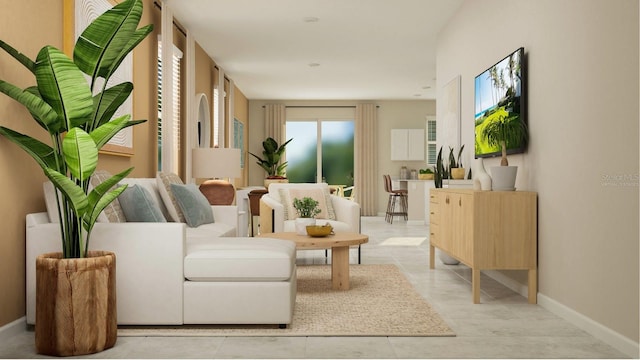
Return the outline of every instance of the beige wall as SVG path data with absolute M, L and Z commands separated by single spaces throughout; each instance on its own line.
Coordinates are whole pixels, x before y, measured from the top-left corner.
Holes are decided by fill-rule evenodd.
M 366 101 L 378 104 L 378 167 L 379 175 L 376 179 L 376 183 L 370 185 L 378 189 L 377 205 L 378 213 L 385 213 L 388 195 L 384 190 L 382 180 L 382 174 L 398 175 L 401 166 L 418 169 L 426 166 L 426 162 L 406 161 L 390 161 L 390 130 L 394 128 L 405 128 L 426 129 L 426 116 L 435 114 L 436 108 L 435 101 L 427 100 L 396 101 L 390 100 L 378 100 L 376 101 Z M 282 103 L 287 105 L 324 106 L 353 106 L 362 101 L 297 101 L 291 100 L 281 101 L 259 100 L 249 100 L 249 120 L 251 131 L 249 135 L 249 151 L 258 154 L 262 152 L 262 142 L 265 138 L 264 115 L 263 105 L 273 103 Z M 262 185 L 265 175 L 264 170 L 257 165 L 254 157 L 250 156 L 248 160 L 249 180 L 249 185 Z
M 538 191 L 539 219 L 539 291 L 542 296 L 566 306 L 637 343 L 639 334 L 639 245 L 638 170 L 639 166 L 638 111 L 638 44 L 638 0 L 605 1 L 601 0 L 467 0 L 439 36 L 437 58 L 438 100 L 442 98 L 442 85 L 457 75 L 462 76 L 462 138 L 467 148 L 473 149 L 474 77 L 518 47 L 524 46 L 528 63 L 528 115 L 530 130 L 530 145 L 525 155 L 510 156 L 510 162 L 519 166 L 517 188 Z M 607 176 L 629 176 L 633 185 L 615 181 L 605 184 Z M 485 166 L 497 165 L 498 159 L 490 159 Z
M 234 185 L 238 187 L 248 186 L 248 155 L 247 151 L 249 142 L 249 113 L 248 115 L 249 107 L 249 101 L 239 88 L 234 86 L 234 118 L 240 121 L 244 125 L 243 130 L 244 147 L 245 151 L 240 155 L 244 157 L 244 167 L 242 170 L 242 177 L 235 180 Z

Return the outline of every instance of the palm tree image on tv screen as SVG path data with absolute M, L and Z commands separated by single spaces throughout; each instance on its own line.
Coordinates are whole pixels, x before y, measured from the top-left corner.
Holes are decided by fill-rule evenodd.
M 524 49 L 521 47 L 479 75 L 475 79 L 475 157 L 486 157 L 499 155 L 501 151 L 500 145 L 491 145 L 482 135 L 485 128 L 493 123 L 502 122 L 509 123 L 518 122 L 525 126 L 524 102 L 523 69 Z M 515 138 L 505 143 L 509 154 L 524 152 L 527 140 Z

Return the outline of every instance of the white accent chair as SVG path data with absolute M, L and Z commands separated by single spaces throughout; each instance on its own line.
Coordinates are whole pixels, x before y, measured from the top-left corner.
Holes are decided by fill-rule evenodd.
M 316 217 L 316 223 L 321 224 L 330 223 L 336 232 L 351 232 L 360 233 L 361 226 L 360 222 L 361 220 L 360 207 L 357 202 L 341 197 L 330 194 L 328 184 L 324 183 L 273 183 L 269 185 L 267 194 L 263 195 L 260 201 L 260 230 L 262 234 L 277 232 L 295 232 L 295 220 L 296 214 L 292 210 L 290 205 L 291 197 L 286 195 L 289 190 L 294 189 L 298 194 L 302 194 L 306 191 L 320 191 L 325 194 L 335 214 L 335 219 L 320 218 Z M 358 263 L 361 263 L 361 249 L 358 245 Z

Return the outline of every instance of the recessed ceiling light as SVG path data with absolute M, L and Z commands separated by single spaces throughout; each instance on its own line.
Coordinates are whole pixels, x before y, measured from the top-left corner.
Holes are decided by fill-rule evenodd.
M 321 64 L 314 62 L 312 62 L 307 65 L 310 67 L 319 67 L 320 65 Z
M 315 17 L 305 17 L 304 16 L 303 21 L 309 23 L 314 23 L 319 21 L 319 18 Z

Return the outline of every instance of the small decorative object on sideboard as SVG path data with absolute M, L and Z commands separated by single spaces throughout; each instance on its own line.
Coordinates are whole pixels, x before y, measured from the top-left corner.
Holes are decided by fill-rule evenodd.
M 443 184 L 443 179 L 447 178 L 448 174 L 443 164 L 442 155 L 442 147 L 440 147 L 437 157 L 435 169 L 434 174 L 434 184 L 435 188 L 442 188 Z
M 486 171 L 484 165 L 483 158 L 476 158 L 473 170 L 473 190 L 487 191 L 492 190 L 492 180 L 490 176 Z
M 427 168 L 425 169 L 421 169 L 419 170 L 418 179 L 421 180 L 433 180 L 434 178 L 434 173 L 432 169 L 431 168 Z
M 491 122 L 484 127 L 482 131 L 482 137 L 489 145 L 494 146 L 498 145 L 501 149 L 501 166 L 496 166 L 491 168 L 491 173 L 493 181 L 493 190 L 505 190 L 510 191 L 515 190 L 515 184 L 517 172 L 517 166 L 509 166 L 507 155 L 507 149 L 510 144 L 520 143 L 527 140 L 528 136 L 527 126 L 518 116 L 499 116 L 496 120 Z
M 462 153 L 464 149 L 464 145 L 462 145 L 459 150 L 457 158 L 457 162 L 454 153 L 454 149 L 450 147 L 449 162 L 449 166 L 451 178 L 457 180 L 464 179 L 465 173 L 465 169 L 462 164 L 461 157 Z
M 293 205 L 299 217 L 295 219 L 296 233 L 299 235 L 307 235 L 307 226 L 314 225 L 316 224 L 315 216 L 321 212 L 318 201 L 310 197 L 303 197 L 302 200 L 297 198 L 293 198 Z

